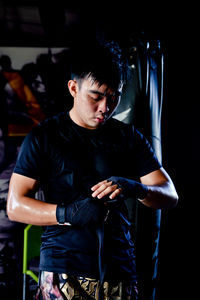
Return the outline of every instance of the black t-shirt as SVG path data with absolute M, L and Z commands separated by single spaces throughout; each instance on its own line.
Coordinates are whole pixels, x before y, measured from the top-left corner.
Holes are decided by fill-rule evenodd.
M 141 177 L 161 167 L 150 145 L 143 135 L 132 126 L 111 118 L 100 128 L 93 130 L 86 129 L 77 125 L 70 119 L 69 114 L 65 112 L 44 121 L 37 126 L 26 136 L 20 150 L 14 172 L 38 180 L 43 191 L 46 202 L 66 205 L 79 197 L 91 195 L 91 187 L 98 182 L 113 176 L 119 176 L 137 180 Z M 127 208 L 123 201 L 113 204 L 103 229 L 104 233 L 103 246 L 99 247 L 99 240 L 97 228 L 86 227 L 82 228 L 73 226 L 46 226 L 42 238 L 40 261 L 40 269 L 60 273 L 66 273 L 94 278 L 99 278 L 99 256 L 106 267 L 105 278 L 135 280 L 136 276 L 134 245 L 130 233 L 130 225 Z

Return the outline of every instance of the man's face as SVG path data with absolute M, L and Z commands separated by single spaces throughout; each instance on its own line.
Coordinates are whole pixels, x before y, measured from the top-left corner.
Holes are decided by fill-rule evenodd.
M 116 109 L 120 101 L 122 90 L 122 85 L 121 83 L 116 91 L 110 88 L 105 84 L 99 86 L 98 83 L 93 81 L 91 77 L 82 80 L 81 84 L 74 80 L 70 80 L 68 83 L 69 90 L 71 94 L 74 98 L 74 105 L 70 113 L 72 120 L 79 125 L 86 128 L 91 129 L 95 129 L 104 124 L 107 119 L 110 118 Z

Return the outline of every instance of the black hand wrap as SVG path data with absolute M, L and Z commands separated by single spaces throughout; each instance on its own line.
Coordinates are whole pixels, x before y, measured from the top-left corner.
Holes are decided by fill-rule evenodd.
M 103 222 L 106 216 L 107 209 L 101 204 L 99 203 L 95 203 L 93 199 L 89 198 L 88 198 L 83 199 L 78 201 L 75 201 L 66 206 L 59 206 L 58 204 L 56 211 L 56 217 L 59 224 L 64 224 L 69 223 L 72 225 L 82 226 L 89 225 L 95 225 L 95 226 Z
M 134 197 L 139 199 L 143 199 L 147 196 L 148 190 L 147 186 L 139 182 L 122 177 L 113 176 L 107 179 L 110 181 L 112 181 L 112 183 L 117 184 L 119 188 L 122 188 L 122 195 L 124 195 L 126 197 Z

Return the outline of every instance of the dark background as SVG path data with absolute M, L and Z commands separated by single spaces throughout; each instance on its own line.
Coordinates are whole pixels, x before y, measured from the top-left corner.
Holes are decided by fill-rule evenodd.
M 163 164 L 173 180 L 180 198 L 178 206 L 174 210 L 163 211 L 162 218 L 160 241 L 159 280 L 159 300 L 172 299 L 182 299 L 183 295 L 187 299 L 194 299 L 195 287 L 194 283 L 196 262 L 195 253 L 197 242 L 197 236 L 195 236 L 195 224 L 199 190 L 198 186 L 199 144 L 199 127 L 198 121 L 199 109 L 197 89 L 198 67 L 197 51 L 198 47 L 197 7 L 187 3 L 174 4 L 169 2 L 149 3 L 130 1 L 113 2 L 97 1 L 74 5 L 62 4 L 58 1 L 48 3 L 44 1 L 10 1 L 0 1 L 0 46 L 59 46 L 63 47 L 84 41 L 100 32 L 117 40 L 123 47 L 127 47 L 135 40 L 142 39 L 152 41 L 160 40 L 165 59 L 164 72 L 164 98 L 162 118 L 162 146 Z M 24 8 L 19 15 L 18 7 Z M 34 15 L 37 7 L 39 14 Z

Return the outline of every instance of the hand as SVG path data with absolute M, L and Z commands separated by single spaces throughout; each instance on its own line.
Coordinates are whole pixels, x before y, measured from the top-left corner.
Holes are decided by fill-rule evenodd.
M 56 212 L 56 216 L 59 223 L 69 223 L 72 225 L 82 226 L 91 225 L 95 225 L 95 226 L 103 222 L 106 217 L 107 210 L 103 205 L 99 203 L 95 203 L 92 198 L 87 198 L 77 201 L 75 201 L 66 206 L 57 206 Z
M 99 199 L 109 195 L 109 197 L 106 197 L 106 202 L 112 201 L 113 199 L 117 199 L 117 201 L 120 197 L 123 198 L 123 196 L 128 197 L 135 197 L 140 199 L 144 199 L 147 196 L 148 190 L 147 186 L 139 182 L 122 177 L 113 176 L 97 184 L 91 188 L 93 192 L 91 197 L 96 197 Z
M 109 178 L 108 179 L 108 180 L 115 184 L 117 184 L 118 188 L 121 188 L 124 196 L 129 197 L 134 197 L 140 199 L 144 199 L 147 195 L 148 191 L 148 187 L 145 185 L 137 181 L 129 179 L 122 177 L 113 176 Z
M 119 185 L 115 182 L 111 180 L 107 179 L 107 180 L 102 181 L 92 187 L 91 190 L 93 191 L 92 196 L 92 197 L 96 197 L 99 199 L 100 199 L 104 198 L 105 202 L 112 202 L 114 200 L 119 200 L 121 194 L 122 197 L 122 188 L 118 186 Z

